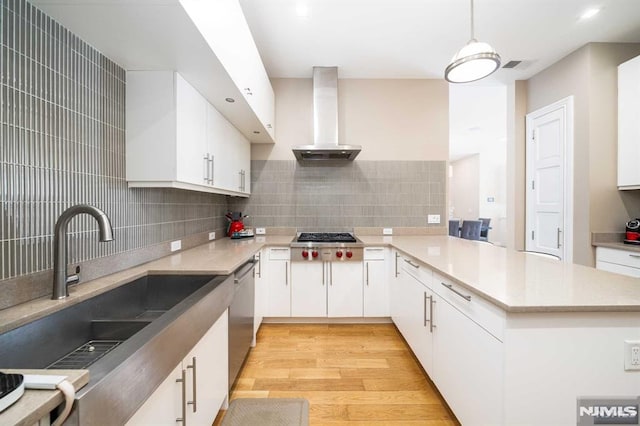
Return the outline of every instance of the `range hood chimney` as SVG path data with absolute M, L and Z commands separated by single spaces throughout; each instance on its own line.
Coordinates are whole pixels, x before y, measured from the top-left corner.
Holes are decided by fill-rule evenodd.
M 314 145 L 293 146 L 293 152 L 298 161 L 310 161 L 343 160 L 352 161 L 361 152 L 361 146 L 355 145 L 339 145 L 338 140 L 338 88 L 337 67 L 314 67 L 313 71 Z

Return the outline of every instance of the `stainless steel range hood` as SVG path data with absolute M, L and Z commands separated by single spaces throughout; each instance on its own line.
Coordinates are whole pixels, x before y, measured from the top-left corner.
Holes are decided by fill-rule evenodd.
M 339 145 L 338 140 L 338 88 L 337 67 L 313 67 L 313 74 L 314 133 L 314 144 L 297 146 L 292 147 L 295 157 L 300 161 L 346 160 L 351 161 L 361 152 L 361 146 L 355 145 Z

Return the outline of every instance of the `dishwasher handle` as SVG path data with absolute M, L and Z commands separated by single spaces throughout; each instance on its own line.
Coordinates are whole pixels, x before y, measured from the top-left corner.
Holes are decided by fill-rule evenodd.
M 247 275 L 252 273 L 255 267 L 255 260 L 250 260 L 247 262 L 235 272 L 235 274 L 234 283 L 237 284 L 244 279 Z

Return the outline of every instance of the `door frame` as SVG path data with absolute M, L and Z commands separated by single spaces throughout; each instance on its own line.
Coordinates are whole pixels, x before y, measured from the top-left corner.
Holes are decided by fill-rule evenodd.
M 563 179 L 564 183 L 563 194 L 563 226 L 562 239 L 564 255 L 562 261 L 573 263 L 573 209 L 574 199 L 573 195 L 574 187 L 573 177 L 574 155 L 574 96 L 569 96 L 553 103 L 529 113 L 526 116 L 525 132 L 526 136 L 525 157 L 525 240 L 525 246 L 528 251 L 532 240 L 528 239 L 532 224 L 532 209 L 533 205 L 531 184 L 533 171 L 530 164 L 532 142 L 533 138 L 533 121 L 538 118 L 557 110 L 561 110 L 565 121 L 565 143 L 563 149 Z

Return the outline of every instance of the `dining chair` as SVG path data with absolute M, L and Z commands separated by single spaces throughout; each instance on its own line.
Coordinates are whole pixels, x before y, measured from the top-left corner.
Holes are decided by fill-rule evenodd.
M 452 220 L 454 219 L 450 219 L 449 222 L 449 236 L 460 237 L 460 220 L 458 219 Z
M 471 240 L 480 240 L 480 234 L 482 222 L 479 220 L 464 220 L 462 223 L 461 238 Z
M 479 218 L 478 221 L 479 219 L 482 223 L 481 225 L 480 238 L 478 238 L 482 241 L 488 241 L 488 233 L 490 229 L 491 229 L 489 225 L 490 225 L 491 218 Z

